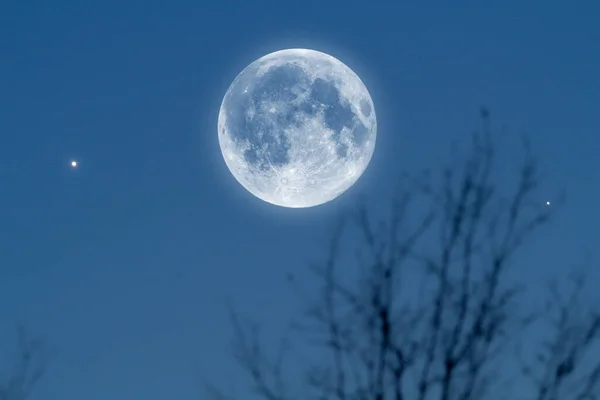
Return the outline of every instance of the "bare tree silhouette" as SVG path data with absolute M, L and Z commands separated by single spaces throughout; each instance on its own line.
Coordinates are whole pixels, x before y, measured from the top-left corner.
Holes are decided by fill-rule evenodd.
M 575 272 L 569 280 L 570 285 L 559 285 L 556 281 L 552 281 L 549 286 L 550 297 L 546 309 L 546 321 L 552 334 L 549 340 L 542 342 L 532 363 L 522 362 L 522 371 L 525 376 L 532 380 L 536 388 L 536 400 L 594 400 L 600 398 L 600 355 L 597 351 L 600 347 L 600 307 L 591 299 L 583 299 L 585 280 L 585 275 Z
M 42 376 L 44 371 L 45 361 L 42 342 L 40 340 L 31 338 L 21 326 L 18 330 L 18 358 L 16 363 L 13 367 L 12 372 L 8 377 L 4 378 L 0 384 L 0 400 L 25 400 L 29 399 L 35 385 Z
M 390 216 L 377 223 L 364 205 L 344 216 L 336 230 L 325 263 L 310 266 L 320 288 L 297 326 L 296 332 L 311 345 L 317 344 L 320 358 L 305 369 L 299 391 L 287 380 L 281 352 L 270 358 L 261 343 L 257 324 L 244 322 L 232 311 L 235 358 L 251 379 L 255 396 L 266 400 L 313 399 L 360 400 L 460 400 L 516 398 L 507 391 L 516 381 L 532 381 L 537 400 L 590 400 L 600 398 L 600 361 L 587 357 L 600 340 L 600 307 L 574 318 L 583 280 L 579 278 L 573 295 L 564 301 L 556 285 L 551 285 L 549 307 L 542 312 L 526 311 L 524 286 L 511 278 L 510 273 L 519 251 L 538 230 L 550 220 L 554 207 L 546 207 L 538 195 L 539 178 L 538 163 L 525 139 L 513 189 L 510 180 L 500 180 L 495 173 L 496 150 L 490 128 L 489 111 L 481 111 L 482 127 L 473 136 L 467 156 L 449 164 L 438 175 L 429 173 L 416 177 L 404 176 L 397 197 L 393 199 Z M 554 335 L 549 343 L 540 343 L 534 366 L 513 351 L 530 324 L 551 321 L 550 329 Z M 348 283 L 348 253 L 355 253 L 359 278 Z M 360 244 L 343 245 L 345 235 L 359 233 Z M 212 388 L 211 396 L 222 399 L 234 398 Z

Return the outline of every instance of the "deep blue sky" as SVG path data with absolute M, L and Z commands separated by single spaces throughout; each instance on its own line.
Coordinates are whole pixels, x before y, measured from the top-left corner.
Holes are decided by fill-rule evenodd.
M 514 133 L 528 132 L 547 168 L 550 186 L 568 190 L 568 207 L 526 255 L 532 276 L 562 268 L 598 243 L 600 225 L 598 176 L 600 169 L 600 4 L 596 1 L 497 2 L 287 1 L 47 1 L 5 0 L 0 4 L 0 330 L 1 349 L 9 349 L 14 325 L 21 321 L 53 347 L 54 357 L 36 398 L 69 400 L 182 399 L 197 396 L 202 377 L 219 377 L 233 370 L 227 354 L 229 327 L 223 301 L 230 298 L 258 317 L 275 319 L 293 303 L 282 280 L 286 271 L 303 268 L 306 259 L 320 254 L 320 241 L 340 207 L 352 204 L 360 193 L 383 202 L 399 169 L 414 171 L 435 163 L 453 140 L 461 140 L 476 126 L 479 105 L 488 105 L 497 124 L 506 123 Z M 333 54 L 359 74 L 372 94 L 378 116 L 378 142 L 371 165 L 356 186 L 333 203 L 310 210 L 286 210 L 263 203 L 244 191 L 227 171 L 217 144 L 216 119 L 221 99 L 232 79 L 249 63 L 268 52 L 290 47 L 307 47 Z M 80 169 L 69 169 L 71 158 L 79 160 Z

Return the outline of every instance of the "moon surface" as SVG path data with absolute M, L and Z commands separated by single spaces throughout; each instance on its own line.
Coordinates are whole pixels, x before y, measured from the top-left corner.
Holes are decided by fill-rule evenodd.
M 251 63 L 235 78 L 223 98 L 218 117 L 218 135 L 220 147 L 227 167 L 238 182 L 253 195 L 273 205 L 294 208 L 313 207 L 333 200 L 350 188 L 359 178 L 368 166 L 375 148 L 377 124 L 374 106 L 370 94 L 361 80 L 349 67 L 330 55 L 309 49 L 287 49 L 268 54 Z

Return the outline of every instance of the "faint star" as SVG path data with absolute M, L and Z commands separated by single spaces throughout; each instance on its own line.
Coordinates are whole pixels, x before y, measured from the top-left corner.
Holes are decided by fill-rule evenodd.
M 551 204 L 550 201 L 547 201 L 546 204 L 548 206 L 552 205 Z

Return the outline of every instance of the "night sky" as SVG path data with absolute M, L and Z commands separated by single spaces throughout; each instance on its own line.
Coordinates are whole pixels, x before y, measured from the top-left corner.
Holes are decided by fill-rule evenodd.
M 0 4 L 0 350 L 13 350 L 17 323 L 49 344 L 53 358 L 33 398 L 70 400 L 189 399 L 200 397 L 204 379 L 243 387 L 228 350 L 230 329 L 225 305 L 228 300 L 256 318 L 276 326 L 295 305 L 295 297 L 284 284 L 286 272 L 303 270 L 307 261 L 321 257 L 329 230 L 339 211 L 366 195 L 374 207 L 386 204 L 399 171 L 414 172 L 437 163 L 453 141 L 463 141 L 478 124 L 479 106 L 489 107 L 494 125 L 507 125 L 507 135 L 528 134 L 543 164 L 546 180 L 540 204 L 553 200 L 557 190 L 566 189 L 568 203 L 555 220 L 522 255 L 523 277 L 538 282 L 550 273 L 565 271 L 594 250 L 600 236 L 599 188 L 600 157 L 600 3 L 596 1 L 411 2 L 335 0 L 277 1 L 62 1 L 6 0 Z M 242 189 L 225 167 L 217 141 L 217 116 L 222 97 L 233 79 L 249 63 L 267 53 L 289 47 L 305 47 L 330 53 L 358 73 L 372 95 L 378 118 L 378 139 L 372 162 L 356 185 L 335 201 L 312 209 L 283 209 L 261 201 Z M 77 170 L 70 167 L 72 158 L 80 162 Z

